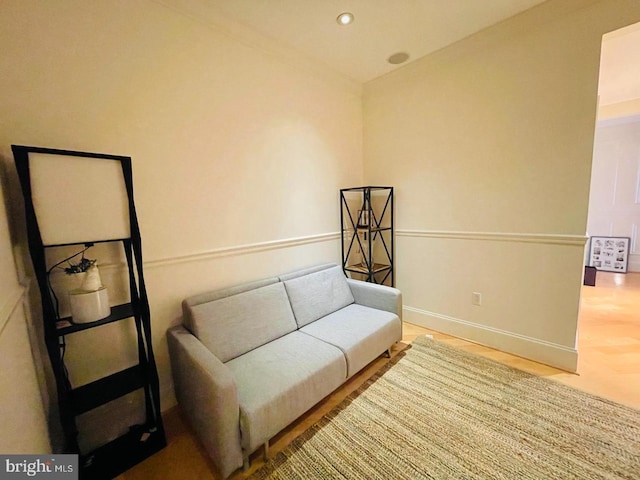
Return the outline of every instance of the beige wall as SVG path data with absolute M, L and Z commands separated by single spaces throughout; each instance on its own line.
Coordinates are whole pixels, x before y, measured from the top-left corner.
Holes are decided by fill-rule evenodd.
M 9 205 L 13 216 L 14 242 L 23 242 L 24 232 L 9 145 L 18 144 L 128 155 L 133 157 L 134 191 L 143 242 L 147 285 L 151 304 L 154 340 L 165 409 L 175 404 L 166 348 L 165 329 L 180 322 L 180 301 L 188 295 L 325 261 L 340 262 L 338 189 L 362 184 L 362 86 L 291 55 L 277 56 L 264 44 L 237 39 L 222 30 L 176 12 L 152 1 L 8 0 L 0 3 L 0 151 L 12 189 Z M 136 361 L 134 357 L 119 354 L 122 341 L 131 341 L 131 326 L 113 325 L 70 336 L 67 357 L 73 383 L 80 384 Z M 114 256 L 99 257 L 106 283 L 122 272 Z M 87 445 L 99 440 L 80 438 Z
M 584 248 L 596 103 L 599 57 L 602 34 L 640 19 L 638 1 L 551 1 L 364 85 L 365 183 L 397 186 L 398 286 L 403 290 L 407 319 L 568 369 L 576 368 L 575 341 Z M 471 305 L 472 292 L 482 293 L 483 305 Z
M 0 420 L 2 430 L 0 437 L 0 452 L 6 454 L 47 453 L 51 451 L 47 428 L 46 415 L 39 384 L 39 375 L 33 358 L 28 329 L 27 316 L 24 303 L 24 289 L 20 284 L 17 277 L 5 208 L 0 208 L 0 350 Z M 0 198 L 4 198 L 4 189 L 0 194 Z

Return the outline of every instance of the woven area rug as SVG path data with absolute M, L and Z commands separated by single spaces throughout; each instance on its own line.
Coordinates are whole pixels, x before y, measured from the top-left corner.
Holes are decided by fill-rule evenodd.
M 425 338 L 418 338 L 400 359 L 390 364 L 254 474 L 251 479 L 422 479 L 640 479 L 640 411 L 626 407 Z

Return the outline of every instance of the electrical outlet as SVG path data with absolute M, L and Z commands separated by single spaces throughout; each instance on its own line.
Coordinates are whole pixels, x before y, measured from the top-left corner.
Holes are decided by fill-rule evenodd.
M 481 306 L 482 304 L 482 294 L 478 292 L 473 292 L 472 295 L 472 304 L 477 306 Z

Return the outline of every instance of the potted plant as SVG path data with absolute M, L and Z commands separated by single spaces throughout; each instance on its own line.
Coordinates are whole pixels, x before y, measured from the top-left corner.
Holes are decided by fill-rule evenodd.
M 65 273 L 69 275 L 76 275 L 80 276 L 80 282 L 78 287 L 69 291 L 69 299 L 73 323 L 86 323 L 96 321 L 109 316 L 111 312 L 107 289 L 102 284 L 97 264 L 95 259 L 89 259 L 83 256 L 80 261 L 76 263 L 69 261 L 67 267 L 64 268 Z

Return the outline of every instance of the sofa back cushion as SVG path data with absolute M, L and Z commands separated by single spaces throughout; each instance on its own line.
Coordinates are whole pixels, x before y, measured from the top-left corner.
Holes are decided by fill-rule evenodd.
M 185 326 L 188 330 L 192 331 L 192 324 L 191 311 L 190 307 L 227 297 L 276 283 L 280 280 L 276 277 L 272 277 L 259 280 L 210 291 L 189 297 L 182 301 L 184 327 Z
M 325 264 L 315 265 L 284 274 L 279 275 L 278 278 L 282 282 L 303 276 L 323 270 L 329 269 L 338 266 L 334 263 L 327 263 Z
M 226 362 L 256 348 L 296 330 L 297 326 L 283 284 L 277 283 L 207 302 L 194 305 L 183 305 L 190 318 L 190 330 L 203 344 L 223 362 Z
M 299 277 L 284 281 L 296 322 L 299 328 L 355 302 L 343 271 L 339 266 L 330 268 Z

